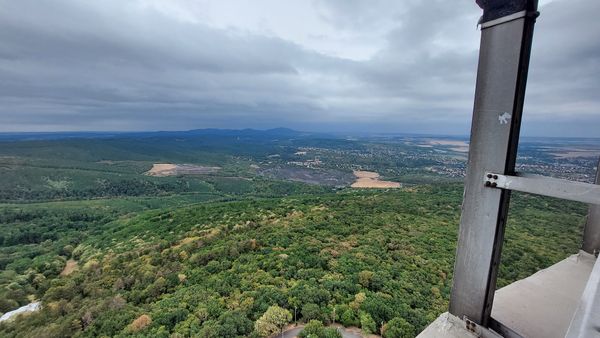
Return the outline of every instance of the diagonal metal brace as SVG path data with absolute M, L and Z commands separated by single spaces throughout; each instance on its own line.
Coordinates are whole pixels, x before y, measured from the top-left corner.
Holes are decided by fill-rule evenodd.
M 546 196 L 592 204 L 596 204 L 600 205 L 600 185 L 566 180 L 542 176 L 541 175 L 523 174 L 519 173 L 514 176 L 491 173 L 485 173 L 483 180 L 486 187 L 518 191 Z

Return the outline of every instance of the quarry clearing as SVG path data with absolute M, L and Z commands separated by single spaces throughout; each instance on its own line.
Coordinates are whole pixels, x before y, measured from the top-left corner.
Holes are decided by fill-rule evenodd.
M 430 139 L 426 142 L 425 146 L 443 146 L 450 147 L 449 149 L 456 152 L 468 152 L 469 148 L 469 146 L 468 142 L 460 140 L 435 139 Z
M 565 159 L 586 158 L 591 158 L 595 157 L 600 156 L 600 151 L 592 149 L 571 149 L 567 150 L 549 153 L 558 159 Z
M 356 176 L 356 181 L 350 186 L 353 188 L 401 188 L 401 183 L 389 181 L 383 181 L 379 179 L 380 175 L 376 172 L 364 171 L 353 171 L 354 175 Z
M 201 175 L 214 173 L 220 170 L 222 167 L 214 167 L 185 164 L 155 163 L 150 170 L 144 173 L 149 176 L 161 177 L 181 175 Z
M 60 274 L 62 276 L 67 276 L 69 275 L 77 269 L 78 269 L 78 264 L 75 260 L 69 259 L 66 263 L 66 264 L 63 270 Z

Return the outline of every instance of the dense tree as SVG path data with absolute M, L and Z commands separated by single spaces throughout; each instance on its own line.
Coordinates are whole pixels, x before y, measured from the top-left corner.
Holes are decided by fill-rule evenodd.
M 350 326 L 357 326 L 360 324 L 358 318 L 357 313 L 353 310 L 350 308 L 346 308 L 342 313 L 340 318 L 340 322 L 345 326 L 349 327 Z
M 239 310 L 234 310 L 236 311 L 227 312 L 221 315 L 219 319 L 221 326 L 221 337 L 226 338 L 234 338 L 240 336 L 247 336 L 253 329 L 253 325 L 251 321 Z
M 416 334 L 414 327 L 404 319 L 399 317 L 395 317 L 383 326 L 383 338 L 413 338 Z
M 222 326 L 215 320 L 210 320 L 205 322 L 204 322 L 198 334 L 199 337 L 204 338 L 220 338 L 223 330 Z
M 277 332 L 281 331 L 285 325 L 289 323 L 292 319 L 292 314 L 288 310 L 275 305 L 269 307 L 265 313 L 256 321 L 255 326 L 255 330 L 262 336 L 267 336 Z
M 299 334 L 300 338 L 312 337 L 316 337 L 321 338 L 324 334 L 325 327 L 324 326 L 322 322 L 317 320 L 310 320 Z
M 136 332 L 144 329 L 149 326 L 152 322 L 152 320 L 149 315 L 143 314 L 137 318 L 130 324 L 129 328 L 132 332 Z M 89 321 L 91 322 L 91 318 Z
M 376 332 L 376 324 L 375 322 L 369 313 L 363 312 L 360 315 L 360 321 L 361 329 L 367 334 Z
M 365 288 L 369 288 L 374 275 L 375 274 L 371 271 L 364 270 L 359 273 L 358 276 L 359 283 Z
M 321 309 L 318 305 L 310 303 L 309 304 L 305 304 L 302 308 L 302 316 L 305 321 L 318 320 L 322 320 L 323 316 L 322 315 Z

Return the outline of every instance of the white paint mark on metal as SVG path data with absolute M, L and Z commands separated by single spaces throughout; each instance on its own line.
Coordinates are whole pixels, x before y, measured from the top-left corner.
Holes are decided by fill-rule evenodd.
M 509 121 L 512 117 L 510 113 L 504 112 L 504 113 L 498 116 L 498 117 L 500 124 L 508 124 Z

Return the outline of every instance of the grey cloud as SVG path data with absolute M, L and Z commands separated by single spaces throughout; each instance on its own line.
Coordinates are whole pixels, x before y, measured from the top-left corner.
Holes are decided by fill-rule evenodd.
M 600 10 L 600 3 L 596 1 L 577 1 L 552 2 L 542 9 L 542 14 L 537 23 L 530 72 L 530 80 L 528 91 L 527 104 L 532 108 L 530 113 L 541 119 L 554 116 L 563 118 L 571 116 L 576 120 L 591 114 L 599 115 L 600 111 L 600 98 L 597 94 L 600 87 L 600 45 L 596 42 L 600 40 L 600 22 L 596 19 L 596 15 Z
M 237 29 L 217 29 L 200 21 L 181 20 L 145 4 L 144 0 L 88 2 L 69 0 L 0 0 L 0 130 L 93 130 L 110 129 L 131 130 L 186 129 L 208 127 L 268 127 L 285 126 L 300 129 L 354 129 L 356 125 L 367 126 L 374 131 L 468 133 L 473 96 L 479 34 L 474 27 L 480 13 L 473 1 L 346 1 L 332 0 L 312 1 L 316 13 L 324 24 L 344 32 L 382 40 L 379 50 L 370 60 L 354 61 L 316 52 L 311 47 L 277 37 L 276 31 L 268 36 Z M 570 121 L 575 135 L 584 132 L 588 136 L 600 136 L 589 124 L 596 121 L 600 102 L 596 93 L 599 87 L 600 25 L 593 15 L 600 9 L 600 3 L 590 0 L 554 1 L 544 7 L 537 27 L 527 100 L 525 125 L 532 134 L 544 134 L 551 122 L 543 119 L 548 113 Z

